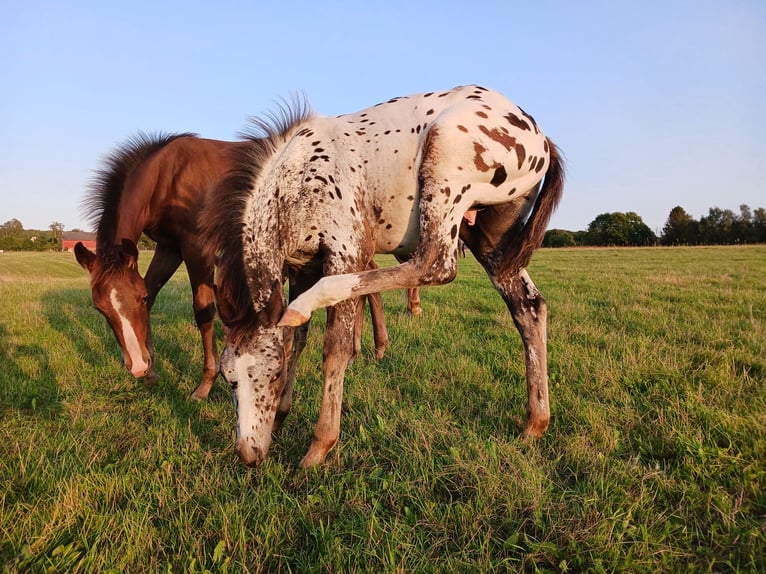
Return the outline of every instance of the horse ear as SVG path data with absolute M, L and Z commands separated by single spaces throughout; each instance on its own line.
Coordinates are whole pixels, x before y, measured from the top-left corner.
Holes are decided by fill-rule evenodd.
M 74 251 L 77 262 L 84 268 L 90 272 L 93 266 L 96 259 L 96 255 L 87 248 L 82 242 L 78 242 L 74 247 Z
M 122 241 L 122 249 L 123 253 L 127 256 L 127 263 L 128 267 L 133 269 L 137 269 L 137 261 L 139 253 L 137 247 L 135 243 L 129 239 L 123 238 Z

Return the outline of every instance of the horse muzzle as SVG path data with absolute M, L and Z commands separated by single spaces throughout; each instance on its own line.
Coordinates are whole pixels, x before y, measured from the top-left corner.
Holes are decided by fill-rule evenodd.
M 151 368 L 151 358 L 142 358 L 142 360 L 137 362 L 123 360 L 123 364 L 128 371 L 136 378 L 140 378 L 146 376 Z
M 237 453 L 241 462 L 248 467 L 256 467 L 260 465 L 266 457 L 267 451 L 252 444 L 252 440 L 244 439 L 240 439 L 237 444 Z

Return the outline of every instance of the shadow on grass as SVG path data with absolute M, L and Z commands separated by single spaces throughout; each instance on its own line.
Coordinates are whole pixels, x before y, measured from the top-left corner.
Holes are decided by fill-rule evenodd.
M 41 345 L 15 345 L 11 343 L 6 326 L 0 323 L 0 363 L 2 367 L 0 375 L 0 416 L 5 417 L 7 411 L 14 410 L 53 420 L 61 411 L 62 407 L 55 379 L 55 374 L 50 364 L 47 351 Z

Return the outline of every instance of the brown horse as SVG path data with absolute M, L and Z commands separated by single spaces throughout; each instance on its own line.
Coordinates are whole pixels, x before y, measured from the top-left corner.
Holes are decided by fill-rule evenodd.
M 193 293 L 194 316 L 201 335 L 204 352 L 204 365 L 201 383 L 192 394 L 193 399 L 206 398 L 218 373 L 213 321 L 215 312 L 213 256 L 202 251 L 197 216 L 203 202 L 232 168 L 235 152 L 251 145 L 250 141 L 230 142 L 199 138 L 192 133 L 152 136 L 138 134 L 107 156 L 97 173 L 84 204 L 96 229 L 97 241 L 96 254 L 80 243 L 75 246 L 76 259 L 89 273 L 94 306 L 105 316 L 121 347 L 125 366 L 135 377 L 144 377 L 147 385 L 154 385 L 159 377 L 155 369 L 149 314 L 158 292 L 184 261 Z M 369 297 L 377 357 L 382 357 L 388 340 L 380 295 Z M 156 250 L 143 279 L 137 267 L 138 252 L 136 244 L 143 231 L 156 242 Z M 359 327 L 356 332 L 355 349 L 359 350 L 361 333 Z

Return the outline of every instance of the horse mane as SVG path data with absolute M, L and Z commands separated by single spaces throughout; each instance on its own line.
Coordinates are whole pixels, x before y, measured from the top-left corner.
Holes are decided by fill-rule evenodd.
M 184 137 L 198 137 L 192 133 L 166 134 L 167 133 L 149 134 L 138 132 L 103 158 L 88 187 L 89 191 L 82 203 L 83 212 L 96 232 L 97 248 L 99 252 L 113 242 L 117 223 L 119 202 L 124 191 L 125 182 L 132 171 L 140 164 L 172 141 Z
M 259 192 L 257 181 L 261 175 L 263 166 L 292 136 L 299 126 L 311 118 L 313 114 L 306 99 L 294 97 L 291 103 L 281 102 L 276 113 L 268 113 L 261 117 L 251 117 L 249 127 L 238 134 L 250 144 L 233 150 L 233 168 L 206 199 L 199 219 L 206 254 L 215 258 L 217 301 L 221 317 L 229 328 L 254 326 L 258 320 L 258 311 L 254 307 L 247 279 L 248 275 L 244 259 L 244 235 L 250 232 L 244 225 L 245 210 L 250 197 Z M 273 288 L 282 289 L 281 283 Z

